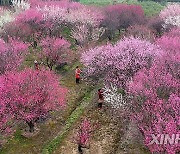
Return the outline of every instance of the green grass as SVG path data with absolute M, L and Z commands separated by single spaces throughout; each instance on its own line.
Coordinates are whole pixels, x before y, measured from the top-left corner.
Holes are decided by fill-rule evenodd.
M 139 2 L 136 0 L 116 0 L 115 4 L 116 3 L 123 3 L 132 4 L 141 5 L 145 13 L 145 15 L 150 17 L 151 16 L 157 15 L 161 12 L 160 11 L 165 7 L 159 3 L 151 1 L 147 1 Z M 109 5 L 113 4 L 113 0 L 80 0 L 80 3 L 88 5 L 95 5 L 100 6 Z
M 90 5 L 99 5 L 100 6 L 112 4 L 114 3 L 113 0 L 80 0 L 80 3 Z M 116 3 L 120 3 L 124 2 L 124 0 L 116 0 Z
M 145 15 L 149 17 L 154 16 L 159 14 L 160 12 L 164 7 L 164 6 L 157 2 L 149 1 L 138 2 L 134 0 L 129 0 L 129 1 L 125 3 L 130 4 L 134 4 L 141 5 L 144 11 Z
M 78 109 L 80 110 L 76 110 L 77 106 L 79 106 L 82 100 L 86 98 L 87 96 L 88 91 L 89 87 L 83 83 L 77 86 L 75 83 L 74 78 L 74 70 L 77 65 L 81 66 L 79 62 L 76 62 L 70 66 L 67 67 L 65 73 L 62 75 L 61 71 L 60 74 L 61 78 L 60 79 L 61 84 L 68 88 L 69 90 L 67 105 L 66 109 L 64 111 L 60 111 L 54 112 L 50 115 L 52 115 L 51 120 L 48 120 L 46 123 L 38 124 L 38 126 L 40 129 L 40 131 L 38 135 L 29 139 L 24 137 L 21 135 L 21 131 L 20 129 L 24 130 L 24 128 L 19 127 L 13 137 L 9 139 L 7 143 L 4 145 L 2 149 L 0 149 L 0 154 L 18 154 L 41 153 L 42 151 L 43 145 L 45 145 L 55 138 L 63 129 L 64 127 L 64 122 L 67 121 L 67 126 L 70 125 L 74 118 L 73 119 L 74 116 L 76 120 L 77 115 L 81 114 L 81 108 Z M 31 61 L 34 61 L 33 60 L 32 56 L 28 58 L 29 62 L 29 66 L 31 66 Z M 75 110 L 77 114 L 72 114 Z M 63 138 L 64 134 L 60 137 Z
M 82 103 L 74 110 L 67 120 L 64 128 L 62 132 L 57 136 L 49 143 L 44 147 L 42 153 L 45 154 L 50 154 L 54 152 L 52 151 L 55 151 L 59 145 L 63 142 L 64 139 L 67 135 L 70 129 L 81 116 L 82 115 L 85 108 L 91 101 L 91 91 L 89 91 L 89 93 L 88 91 L 82 100 Z

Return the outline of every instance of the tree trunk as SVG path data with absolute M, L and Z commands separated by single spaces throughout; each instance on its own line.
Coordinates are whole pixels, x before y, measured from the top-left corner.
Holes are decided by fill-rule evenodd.
M 26 121 L 27 125 L 28 123 L 29 128 L 29 132 L 32 132 L 30 133 L 34 132 L 34 124 L 31 120 L 30 122 Z
M 83 154 L 82 146 L 79 144 L 78 145 L 78 150 L 79 154 Z

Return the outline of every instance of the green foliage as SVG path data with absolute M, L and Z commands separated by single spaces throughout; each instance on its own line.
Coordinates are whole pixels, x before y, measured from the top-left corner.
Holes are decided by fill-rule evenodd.
M 141 5 L 144 10 L 146 16 L 150 17 L 153 16 L 158 15 L 163 8 L 164 8 L 160 3 L 151 1 L 144 1 L 140 2 L 133 0 L 128 0 L 130 1 L 125 2 L 129 4 L 134 4 Z
M 80 3 L 91 5 L 101 5 L 99 6 L 103 5 L 107 5 L 112 4 L 125 2 L 127 0 L 80 0 Z
M 146 16 L 153 16 L 159 14 L 162 9 L 163 9 L 163 5 L 160 4 L 160 3 L 149 0 L 144 1 L 130 0 L 80 0 L 80 3 L 84 4 L 93 5 L 98 5 L 100 6 L 113 4 L 120 3 L 134 4 L 141 5 L 143 8 Z
M 0 0 L 0 5 L 7 5 L 8 6 L 12 4 L 13 3 L 9 0 Z

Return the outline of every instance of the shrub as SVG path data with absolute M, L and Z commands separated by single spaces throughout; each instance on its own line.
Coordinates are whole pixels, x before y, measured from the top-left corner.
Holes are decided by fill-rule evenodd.
M 105 16 L 103 21 L 102 21 L 100 26 L 106 28 L 106 32 L 109 31 L 109 34 L 113 34 L 112 35 L 111 37 L 110 35 L 111 39 L 117 30 L 126 29 L 130 26 L 141 23 L 144 21 L 144 13 L 141 7 L 137 5 L 129 5 L 123 4 L 120 4 L 116 5 L 108 6 L 104 8 Z

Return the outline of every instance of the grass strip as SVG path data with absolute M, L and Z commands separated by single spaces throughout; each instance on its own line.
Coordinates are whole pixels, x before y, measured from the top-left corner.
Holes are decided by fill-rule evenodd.
M 62 142 L 67 135 L 70 129 L 81 116 L 82 115 L 85 108 L 90 104 L 91 100 L 93 97 L 90 96 L 93 94 L 93 89 L 92 91 L 88 91 L 82 100 L 82 102 L 72 113 L 67 120 L 64 128 L 62 132 L 60 133 L 52 140 L 46 145 L 44 147 L 42 151 L 42 154 L 52 154 L 55 149 L 56 151 L 56 149 Z

